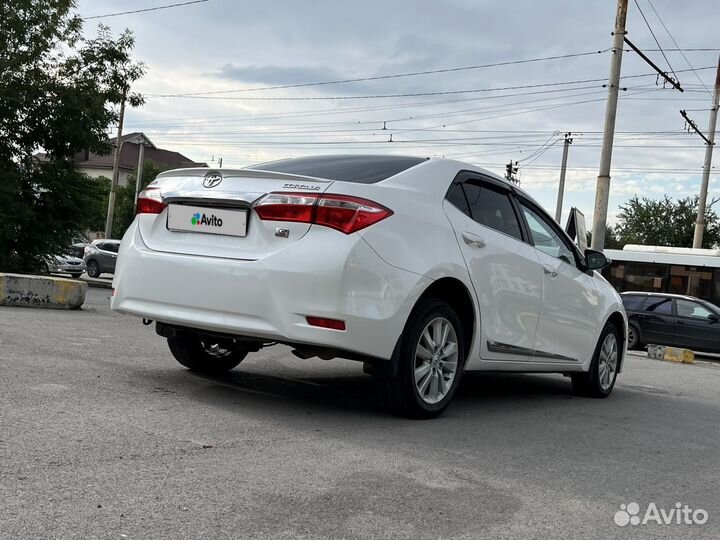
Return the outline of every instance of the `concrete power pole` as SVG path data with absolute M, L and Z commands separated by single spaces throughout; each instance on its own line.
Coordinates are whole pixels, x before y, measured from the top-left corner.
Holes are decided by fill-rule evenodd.
M 610 171 L 614 136 L 619 88 L 619 84 L 628 4 L 628 0 L 617 0 L 617 9 L 615 27 L 613 34 L 612 51 L 608 89 L 608 98 L 606 108 L 605 123 L 599 173 L 597 180 L 591 248 L 596 250 L 603 251 L 607 222 L 607 211 L 609 202 L 610 180 Z
M 704 230 L 706 204 L 711 167 L 718 111 L 720 103 L 720 59 L 719 57 L 709 124 L 706 147 L 698 209 L 693 240 L 693 248 L 701 248 Z
M 125 107 L 125 97 L 123 97 L 120 108 L 118 130 L 115 149 L 112 178 L 111 183 L 105 229 L 105 238 L 111 238 L 112 233 L 113 217 L 116 192 L 119 176 L 119 168 L 122 144 L 122 135 Z
M 137 201 L 139 194 L 143 171 L 144 151 L 144 144 L 141 138 L 139 149 L 139 153 L 137 169 L 136 176 L 136 182 L 134 200 L 134 206 L 137 207 Z
M 569 146 L 572 142 L 571 133 L 566 133 L 564 139 L 564 143 L 560 176 L 555 218 L 558 223 L 560 223 L 562 211 L 564 192 L 565 181 Z

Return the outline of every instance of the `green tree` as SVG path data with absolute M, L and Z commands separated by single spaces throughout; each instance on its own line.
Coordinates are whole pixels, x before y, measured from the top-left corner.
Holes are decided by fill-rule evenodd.
M 67 245 L 85 230 L 93 228 L 98 206 L 106 197 L 103 183 L 78 172 L 73 165 L 73 156 L 86 149 L 98 153 L 108 153 L 112 150 L 106 134 L 109 127 L 117 121 L 116 105 L 124 99 L 132 106 L 142 104 L 142 97 L 128 92 L 128 85 L 141 76 L 144 68 L 130 59 L 134 39 L 127 31 L 115 40 L 106 27 L 100 26 L 97 38 L 86 40 L 81 35 L 82 20 L 75 14 L 75 0 L 17 0 L 0 3 L 0 145 L 0 213 L 3 217 L 3 225 L 0 229 L 0 271 L 33 271 L 40 267 L 43 255 L 64 251 Z M 39 152 L 45 153 L 41 160 L 34 156 Z
M 609 224 L 606 228 L 606 232 L 604 245 L 604 249 L 622 249 L 623 245 L 620 240 L 616 237 L 615 231 Z M 592 235 L 591 231 L 587 231 L 587 245 L 590 246 L 592 242 Z
M 684 247 L 691 247 L 698 206 L 698 196 L 674 200 L 666 195 L 663 199 L 639 198 L 635 196 L 620 207 L 617 224 L 614 231 L 620 244 L 633 244 Z M 710 201 L 706 209 L 706 223 L 703 239 L 703 247 L 708 248 L 720 244 L 720 220 L 711 205 L 718 201 Z
M 135 215 L 135 196 L 136 174 L 132 174 L 128 176 L 127 185 L 118 187 L 116 193 L 115 214 L 113 222 L 113 238 L 121 238 L 134 219 Z M 158 164 L 150 160 L 145 160 L 143 166 L 143 170 L 140 185 L 140 190 L 142 190 L 163 171 L 168 170 L 169 167 Z

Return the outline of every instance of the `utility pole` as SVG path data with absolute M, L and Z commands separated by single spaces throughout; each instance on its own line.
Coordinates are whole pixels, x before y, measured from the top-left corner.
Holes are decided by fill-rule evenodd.
M 609 201 L 610 181 L 610 172 L 618 99 L 620 75 L 628 5 L 628 0 L 617 0 L 615 27 L 613 34 L 612 51 L 608 89 L 608 98 L 606 108 L 605 123 L 599 171 L 597 179 L 592 236 L 592 249 L 603 251 L 607 222 L 607 213 Z
M 517 179 L 518 165 L 517 161 L 513 162 L 512 159 L 506 166 L 506 173 L 505 178 L 509 181 L 518 184 L 520 183 Z
M 712 104 L 708 130 L 702 180 L 696 221 L 693 240 L 693 248 L 701 248 L 705 223 L 705 216 L 706 204 L 710 173 L 711 169 L 718 110 L 720 103 L 720 57 L 719 57 Z
M 562 211 L 567 163 L 569 146 L 572 142 L 571 133 L 569 132 L 564 135 L 564 143 L 560 176 L 557 201 L 555 218 L 556 222 L 560 223 Z
M 105 238 L 111 238 L 112 233 L 113 217 L 116 192 L 119 176 L 119 167 L 122 143 L 122 135 L 125 107 L 125 95 L 123 95 L 120 108 L 119 120 L 114 157 L 112 178 L 111 183 L 105 229 Z
M 134 200 L 134 207 L 137 208 L 137 200 L 139 195 L 142 176 L 143 172 L 144 154 L 144 143 L 142 137 L 139 144 L 139 153 L 137 169 L 136 174 L 136 182 Z

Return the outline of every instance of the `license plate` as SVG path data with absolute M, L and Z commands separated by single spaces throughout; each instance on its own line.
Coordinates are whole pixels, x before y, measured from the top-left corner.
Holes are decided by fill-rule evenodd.
M 170 204 L 168 208 L 167 228 L 170 230 L 242 237 L 246 236 L 247 224 L 247 210 L 241 209 L 211 208 L 185 205 Z

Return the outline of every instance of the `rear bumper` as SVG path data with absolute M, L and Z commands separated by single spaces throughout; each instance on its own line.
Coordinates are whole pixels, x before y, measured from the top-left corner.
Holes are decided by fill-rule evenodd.
M 168 253 L 149 250 L 134 223 L 124 237 L 113 282 L 114 292 L 111 305 L 113 310 L 173 325 L 269 340 L 334 348 L 382 359 L 389 359 L 415 301 L 430 282 L 428 278 L 393 267 L 382 261 L 359 235 L 346 235 L 321 227 L 315 227 L 302 238 L 287 247 L 260 260 L 248 261 Z M 309 326 L 306 319 L 307 315 L 345 320 L 347 330 L 341 331 Z

